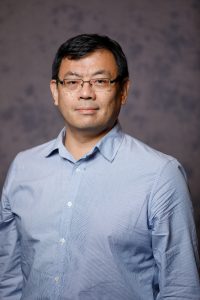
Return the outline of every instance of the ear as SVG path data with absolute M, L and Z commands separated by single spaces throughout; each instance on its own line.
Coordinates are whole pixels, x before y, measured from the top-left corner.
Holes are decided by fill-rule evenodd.
M 128 80 L 126 80 L 123 84 L 122 88 L 121 89 L 121 103 L 122 105 L 126 104 L 127 99 L 128 95 L 128 93 L 130 85 L 130 81 Z
M 57 84 L 55 80 L 51 80 L 50 83 L 50 88 L 54 103 L 55 106 L 58 106 L 58 89 Z

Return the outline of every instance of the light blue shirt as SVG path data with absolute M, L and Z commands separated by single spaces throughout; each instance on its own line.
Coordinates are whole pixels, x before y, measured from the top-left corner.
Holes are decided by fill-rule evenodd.
M 185 180 L 185 173 L 179 163 L 173 158 L 156 151 L 139 141 L 123 133 L 118 123 L 89 153 L 77 161 L 73 158 L 63 145 L 65 130 L 61 132 L 57 139 L 19 154 L 12 164 L 3 189 L 0 216 L 0 300 L 7 300 L 63 300 L 151 300 L 155 299 L 186 300 L 200 300 L 200 292 L 198 270 L 197 243 L 190 198 Z

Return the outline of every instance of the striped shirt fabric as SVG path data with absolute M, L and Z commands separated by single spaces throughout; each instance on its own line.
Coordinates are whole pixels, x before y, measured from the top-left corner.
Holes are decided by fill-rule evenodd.
M 178 161 L 172 157 L 161 153 L 151 148 L 140 141 L 123 133 L 118 123 L 112 130 L 99 141 L 93 149 L 79 160 L 75 160 L 65 147 L 63 143 L 66 131 L 62 130 L 57 139 L 18 154 L 11 166 L 3 189 L 0 213 L 0 300 L 147 300 L 187 300 L 200 300 L 198 265 L 197 242 L 191 202 L 186 182 L 184 170 Z

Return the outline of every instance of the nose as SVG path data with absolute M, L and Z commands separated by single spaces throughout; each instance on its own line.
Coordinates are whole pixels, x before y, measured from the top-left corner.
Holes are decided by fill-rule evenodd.
M 79 93 L 79 97 L 80 99 L 89 100 L 95 100 L 95 93 L 89 81 L 87 81 L 83 82 L 83 83 Z

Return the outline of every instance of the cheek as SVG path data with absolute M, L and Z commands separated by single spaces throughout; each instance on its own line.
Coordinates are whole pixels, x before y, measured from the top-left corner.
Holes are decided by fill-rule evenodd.
M 114 113 L 119 112 L 121 106 L 121 102 L 119 98 L 115 97 L 117 98 L 113 98 L 108 102 L 107 107 L 107 111 L 111 114 L 116 114 Z
M 116 104 L 115 100 L 113 101 L 111 101 L 100 110 L 101 114 L 101 115 L 98 116 L 103 119 L 104 119 L 105 122 L 110 120 L 110 121 L 116 119 L 117 119 L 120 109 L 120 106 Z
M 66 111 L 66 112 L 71 109 L 73 108 L 75 100 L 74 102 L 74 100 L 72 95 L 64 94 L 65 95 L 61 94 L 59 96 L 58 105 L 60 109 L 61 110 Z

